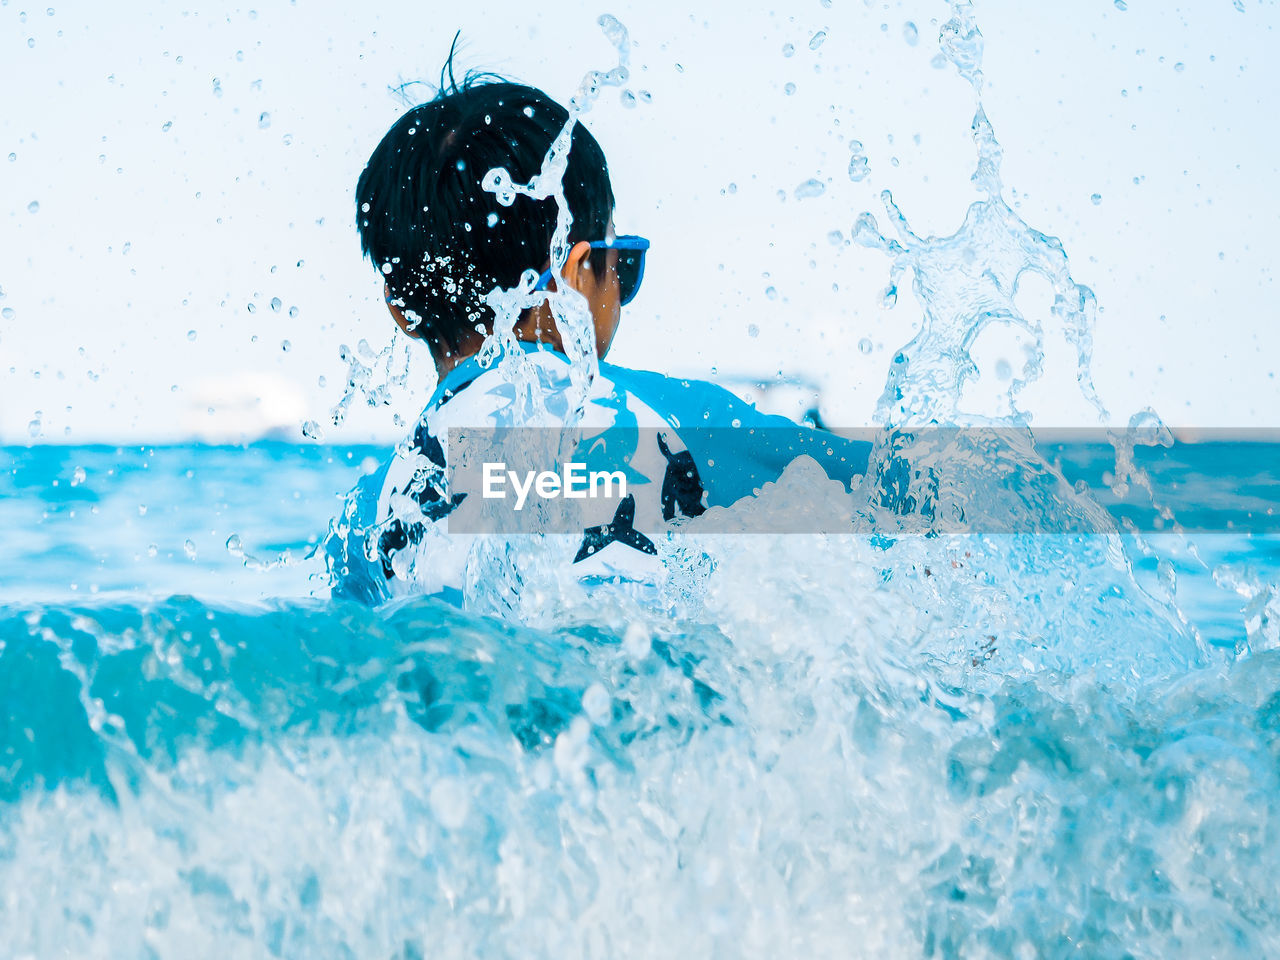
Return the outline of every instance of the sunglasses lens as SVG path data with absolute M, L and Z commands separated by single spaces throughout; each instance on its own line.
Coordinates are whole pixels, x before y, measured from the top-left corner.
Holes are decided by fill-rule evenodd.
M 620 287 L 620 301 L 624 306 L 633 299 L 638 291 L 643 274 L 644 256 L 644 250 L 619 250 L 616 270 Z

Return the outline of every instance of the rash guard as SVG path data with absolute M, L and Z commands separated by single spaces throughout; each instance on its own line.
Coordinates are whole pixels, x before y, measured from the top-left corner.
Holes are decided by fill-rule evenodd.
M 622 437 L 628 440 L 597 445 L 596 466 L 621 469 L 630 480 L 627 495 L 604 521 L 584 527 L 572 563 L 576 573 L 643 578 L 657 560 L 652 538 L 665 526 L 756 494 L 764 483 L 775 481 L 797 456 L 811 455 L 831 478 L 848 486 L 866 470 L 871 446 L 763 413 L 726 390 L 709 382 L 679 378 L 602 363 L 587 393 L 580 423 L 597 436 Z M 496 364 L 486 367 L 473 355 L 443 377 L 410 435 L 376 471 L 363 477 L 348 496 L 342 515 L 334 521 L 324 547 L 334 597 L 374 604 L 407 593 L 430 593 L 461 605 L 467 556 L 476 534 L 449 533 L 448 517 L 473 490 L 457 490 L 444 483 L 450 430 L 554 425 L 567 419 L 575 392 L 569 358 L 544 346 L 521 343 L 527 361 L 523 386 L 539 401 L 531 415 L 520 390 Z

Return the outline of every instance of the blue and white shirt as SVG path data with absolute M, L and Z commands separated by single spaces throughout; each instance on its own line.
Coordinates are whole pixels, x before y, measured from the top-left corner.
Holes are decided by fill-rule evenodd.
M 610 431 L 634 438 L 631 449 L 607 444 L 613 461 L 595 465 L 625 470 L 629 493 L 598 522 L 584 527 L 572 563 L 575 574 L 642 579 L 651 575 L 658 562 L 653 540 L 669 524 L 757 494 L 764 483 L 775 481 L 797 456 L 812 454 L 830 478 L 848 486 L 866 470 L 871 444 L 846 439 L 762 412 L 715 384 L 602 364 L 588 391 L 579 427 L 602 437 Z M 521 343 L 528 361 L 524 379 L 540 400 L 532 414 L 521 406 L 517 388 L 494 364 L 485 368 L 473 355 L 444 376 L 419 419 L 415 431 L 378 470 L 360 479 L 324 545 L 334 596 L 374 604 L 405 594 L 433 594 L 461 605 L 467 562 L 476 534 L 448 533 L 448 518 L 462 500 L 477 491 L 453 490 L 444 481 L 449 430 L 512 426 L 555 426 L 566 421 L 575 392 L 568 358 L 544 346 Z

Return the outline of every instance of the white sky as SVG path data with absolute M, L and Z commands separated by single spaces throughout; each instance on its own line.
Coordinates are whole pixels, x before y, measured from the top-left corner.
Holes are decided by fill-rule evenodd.
M 345 376 L 338 345 L 366 338 L 376 350 L 393 336 L 372 267 L 360 260 L 351 192 L 366 157 L 403 108 L 388 85 L 437 76 L 455 29 L 464 31 L 463 65 L 495 69 L 567 101 L 585 70 L 613 65 L 594 16 L 610 11 L 632 31 L 632 88 L 653 98 L 629 110 L 608 90 L 587 119 L 612 164 L 620 231 L 645 233 L 654 242 L 642 295 L 625 311 L 612 362 L 714 379 L 790 374 L 820 384 L 829 419 L 842 426 L 868 424 L 893 350 L 910 339 L 916 307 L 905 291 L 892 311 L 879 306 L 888 264 L 877 252 L 827 241 L 867 208 L 882 218 L 878 192 L 890 188 L 918 233 L 953 233 L 972 199 L 971 94 L 954 71 L 931 66 L 945 2 L 800 1 L 752 11 L 727 1 L 695 12 L 666 0 L 630 0 L 586 13 L 578 3 L 263 2 L 255 9 L 184 0 L 181 4 L 0 0 L 0 373 L 0 441 L 25 442 L 38 411 L 41 439 L 80 441 L 236 436 L 266 423 L 325 419 Z M 1277 169 L 1278 13 L 1275 2 L 1202 0 L 1180 7 L 1143 0 L 1043 4 L 982 0 L 976 8 L 985 39 L 986 108 L 1005 151 L 1005 192 L 1032 226 L 1063 239 L 1076 278 L 1099 296 L 1094 380 L 1117 421 L 1150 404 L 1175 426 L 1280 426 L 1274 258 L 1280 209 Z M 417 415 L 434 378 L 424 353 L 414 367 L 418 388 L 384 409 L 357 411 L 330 441 L 397 437 L 391 414 Z M 1059 350 L 1033 407 L 1039 423 L 1089 423 L 1072 383 L 1070 358 Z M 864 143 L 872 175 L 855 184 L 846 175 L 851 137 Z M 812 176 L 829 184 L 823 196 L 796 201 L 794 187 Z M 915 46 L 903 34 L 908 20 L 920 30 Z

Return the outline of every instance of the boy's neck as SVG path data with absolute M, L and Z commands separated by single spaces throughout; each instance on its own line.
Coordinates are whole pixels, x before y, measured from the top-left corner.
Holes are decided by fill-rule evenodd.
M 432 342 L 430 346 L 433 359 L 436 368 L 438 380 L 442 380 L 450 372 L 465 361 L 479 352 L 484 342 L 484 336 L 477 332 L 455 349 L 449 350 L 437 342 Z M 553 324 L 548 327 L 538 322 L 540 318 L 526 314 L 513 329 L 516 339 L 521 342 L 535 344 L 544 344 L 557 352 L 564 353 L 563 341 Z

